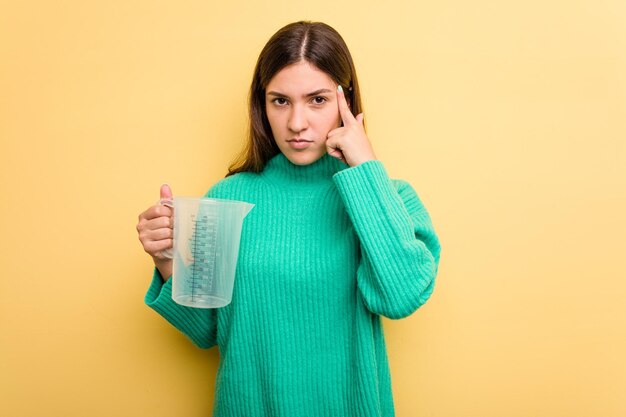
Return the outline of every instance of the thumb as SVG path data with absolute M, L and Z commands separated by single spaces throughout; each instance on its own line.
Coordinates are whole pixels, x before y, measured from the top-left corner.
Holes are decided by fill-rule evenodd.
M 173 197 L 172 192 L 168 184 L 162 184 L 160 188 L 160 197 L 161 199 L 166 198 L 171 198 Z

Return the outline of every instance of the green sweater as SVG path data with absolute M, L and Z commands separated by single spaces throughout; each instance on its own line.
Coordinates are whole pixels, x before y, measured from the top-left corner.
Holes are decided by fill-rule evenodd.
M 307 167 L 294 165 L 281 153 L 269 161 L 262 173 L 239 173 L 219 181 L 206 193 L 207 197 L 246 201 L 256 205 L 244 220 L 232 302 L 220 309 L 195 309 L 176 304 L 171 297 L 171 279 L 164 284 L 157 269 L 144 301 L 201 348 L 219 347 L 220 361 L 216 379 L 214 417 L 351 417 L 388 417 L 394 415 L 391 381 L 381 320 L 381 316 L 396 319 L 408 316 L 425 303 L 432 293 L 439 262 L 440 246 L 429 215 L 411 186 L 403 181 L 389 179 L 381 161 L 369 161 L 352 168 L 327 155 Z

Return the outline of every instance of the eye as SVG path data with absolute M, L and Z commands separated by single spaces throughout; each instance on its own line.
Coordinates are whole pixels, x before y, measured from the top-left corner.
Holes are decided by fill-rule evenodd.
M 314 104 L 320 105 L 325 103 L 328 100 L 324 97 L 320 96 L 317 96 L 313 98 L 313 99 Z
M 288 101 L 284 98 L 280 97 L 279 98 L 275 98 L 272 102 L 273 103 L 280 106 L 284 106 L 287 102 Z

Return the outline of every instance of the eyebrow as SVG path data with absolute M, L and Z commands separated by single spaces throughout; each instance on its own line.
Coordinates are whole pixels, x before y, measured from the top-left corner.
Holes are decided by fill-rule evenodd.
M 332 93 L 332 90 L 323 88 L 325 89 L 320 89 L 304 95 L 302 96 L 305 98 L 319 95 L 323 93 Z M 289 97 L 286 95 L 275 91 L 271 91 L 266 94 L 279 97 Z

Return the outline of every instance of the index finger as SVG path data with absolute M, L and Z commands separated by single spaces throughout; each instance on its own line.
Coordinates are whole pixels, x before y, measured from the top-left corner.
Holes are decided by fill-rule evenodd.
M 172 206 L 168 206 L 159 201 L 144 212 L 142 215 L 146 220 L 149 220 L 160 217 L 171 217 L 173 214 L 173 210 Z
M 343 89 L 340 84 L 337 89 L 337 95 L 339 111 L 344 125 L 353 124 L 357 122 L 350 109 L 347 102 Z

